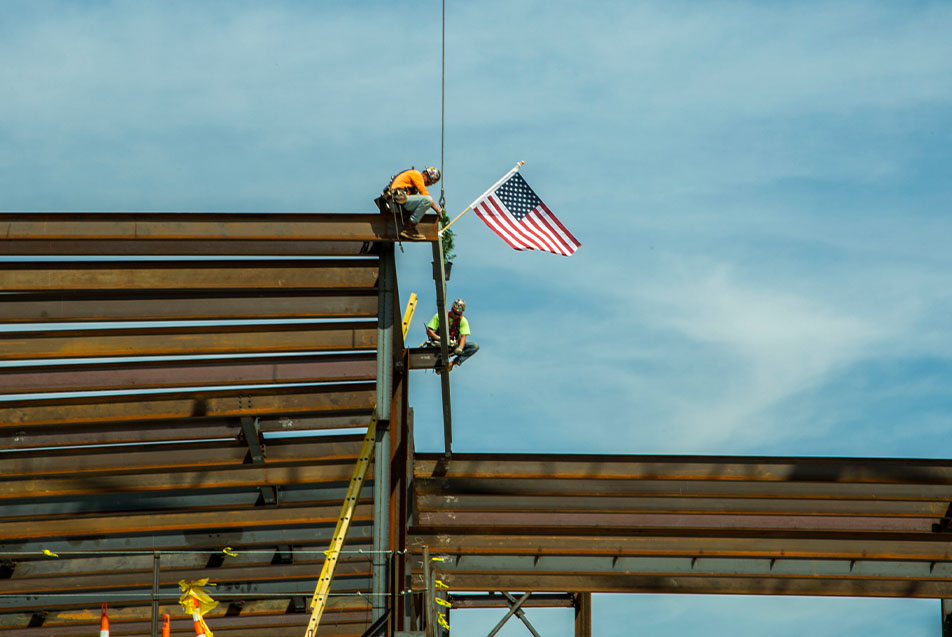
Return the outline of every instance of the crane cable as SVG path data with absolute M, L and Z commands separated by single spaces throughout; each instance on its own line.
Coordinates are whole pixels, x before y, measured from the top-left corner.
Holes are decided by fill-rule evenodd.
M 441 211 L 441 226 L 445 219 L 445 186 L 444 163 L 445 135 L 445 35 L 446 13 L 446 0 L 442 0 L 442 28 L 441 51 L 441 154 L 440 159 L 441 191 L 439 203 Z

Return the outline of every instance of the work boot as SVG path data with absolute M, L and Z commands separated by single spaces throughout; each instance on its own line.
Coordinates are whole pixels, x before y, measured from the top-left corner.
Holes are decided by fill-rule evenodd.
M 408 222 L 403 230 L 400 231 L 399 236 L 402 238 L 409 240 L 425 240 L 425 236 L 420 233 L 417 228 L 416 224 Z

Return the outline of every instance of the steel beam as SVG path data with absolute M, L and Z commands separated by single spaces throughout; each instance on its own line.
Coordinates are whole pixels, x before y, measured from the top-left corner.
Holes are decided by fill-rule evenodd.
M 195 290 L 322 289 L 366 289 L 375 287 L 378 267 L 377 259 L 352 259 L 344 260 L 181 261 L 37 262 L 0 262 L 0 288 L 13 292 L 94 290 L 98 292 L 112 290 Z
M 76 330 L 55 330 L 32 332 L 0 332 L 0 360 L 35 360 L 86 357 L 106 357 L 170 355 L 184 356 L 189 355 L 296 352 L 311 352 L 333 350 L 376 349 L 376 330 L 373 323 L 355 322 L 324 323 L 205 325 L 182 327 L 154 327 Z
M 779 534 L 747 533 L 732 535 L 686 531 L 682 534 L 654 534 L 637 528 L 609 534 L 599 530 L 597 535 L 592 535 L 591 528 L 567 529 L 559 534 L 552 533 L 552 529 L 532 529 L 527 532 L 508 534 L 502 529 L 486 533 L 450 533 L 415 527 L 410 529 L 413 548 L 418 551 L 425 545 L 449 554 L 489 556 L 495 555 L 543 557 L 556 555 L 599 556 L 610 558 L 667 556 L 692 558 L 697 556 L 775 559 L 780 556 L 792 559 L 889 560 L 922 561 L 927 564 L 952 561 L 952 548 L 947 537 L 939 534 L 887 535 L 864 535 L 861 540 L 851 534 Z
M 210 241 L 223 243 L 249 241 L 285 242 L 320 241 L 340 242 L 345 241 L 395 241 L 397 236 L 390 217 L 378 214 L 307 213 L 202 213 L 180 212 L 147 213 L 135 212 L 73 213 L 57 212 L 0 212 L 0 254 L 15 254 L 17 243 L 35 241 L 125 241 L 130 242 L 175 241 L 196 244 L 190 246 L 189 253 L 199 253 L 204 249 L 200 242 Z M 426 215 L 417 226 L 427 241 L 438 241 L 436 215 Z
M 644 574 L 594 575 L 580 573 L 543 575 L 533 574 L 479 573 L 444 574 L 444 580 L 453 590 L 466 591 L 506 588 L 517 590 L 561 591 L 573 586 L 581 592 L 609 593 L 704 594 L 882 597 L 933 599 L 948 597 L 952 589 L 952 581 L 859 579 L 818 577 L 769 578 L 765 577 L 721 577 Z
M 64 453 L 56 450 L 46 450 L 30 453 L 6 454 L 0 457 L 0 467 L 4 479 L 50 477 L 86 474 L 123 473 L 143 473 L 159 470 L 175 470 L 223 467 L 236 468 L 244 463 L 248 449 L 237 440 L 172 445 L 157 445 L 98 447 L 82 450 L 68 450 Z M 289 463 L 322 463 L 336 464 L 342 460 L 356 461 L 360 446 L 361 436 L 310 437 L 303 440 L 291 438 L 270 440 L 267 460 L 268 464 Z
M 39 426 L 26 429 L 0 429 L 0 450 L 15 450 L 111 444 L 128 444 L 162 442 L 190 442 L 214 439 L 233 439 L 237 434 L 237 426 L 234 418 L 196 420 L 131 422 L 110 424 L 90 424 Z M 285 433 L 299 433 L 304 434 L 331 429 L 366 428 L 371 416 L 371 408 L 347 412 L 327 412 L 320 414 L 293 414 L 278 417 L 260 416 L 259 424 L 264 434 Z
M 390 431 L 391 405 L 393 394 L 395 286 L 396 274 L 393 246 L 384 247 L 380 260 L 377 347 L 376 410 L 378 421 L 374 451 L 374 546 L 373 569 L 373 620 L 378 620 L 386 614 L 389 575 L 386 551 L 390 551 L 390 485 L 391 435 Z
M 0 402 L 0 429 L 82 423 L 97 423 L 222 417 L 248 415 L 291 416 L 295 414 L 367 410 L 373 406 L 374 387 L 356 383 L 349 385 L 330 385 L 286 387 L 270 389 L 234 389 L 219 391 L 208 390 L 185 394 L 181 393 L 138 395 L 105 395 L 72 398 L 27 400 L 18 401 L 14 407 L 9 401 Z
M 25 499 L 36 503 L 41 498 L 78 498 L 84 496 L 101 496 L 111 492 L 134 493 L 139 497 L 171 491 L 179 491 L 196 493 L 252 488 L 266 482 L 271 485 L 287 487 L 345 482 L 351 475 L 353 462 L 350 458 L 333 461 L 327 460 L 320 464 L 285 466 L 268 466 L 242 465 L 234 468 L 204 467 L 199 470 L 148 471 L 135 467 L 130 475 L 88 477 L 74 476 L 10 480 L 5 477 L 0 483 L 0 502 Z
M 320 506 L 302 506 L 273 508 L 253 507 L 237 510 L 182 512 L 153 512 L 50 519 L 46 520 L 0 521 L 0 541 L 42 538 L 61 538 L 89 536 L 102 536 L 106 532 L 115 535 L 126 535 L 144 533 L 158 533 L 183 529 L 196 530 L 246 528 L 256 526 L 280 526 L 330 524 L 336 523 L 339 511 L 335 505 Z M 357 507 L 354 514 L 354 521 L 371 521 L 372 505 L 364 504 Z M 313 582 L 313 573 L 309 576 Z
M 289 292 L 281 290 L 258 290 L 252 293 L 237 291 L 205 291 L 176 293 L 144 291 L 136 294 L 108 293 L 10 293 L 0 296 L 0 321 L 8 323 L 199 320 L 343 318 L 369 318 L 376 315 L 376 299 L 370 288 L 364 292 L 330 293 L 314 290 Z
M 575 637 L 592 637 L 592 600 L 591 593 L 577 593 L 575 596 Z
M 433 477 L 438 465 L 440 478 L 524 478 L 658 480 L 664 479 L 763 482 L 804 482 L 863 483 L 876 486 L 892 484 L 937 484 L 952 485 L 952 461 L 870 458 L 695 456 L 655 456 L 540 454 L 457 454 L 448 462 L 439 454 L 417 454 L 414 474 L 419 478 Z
M 247 357 L 223 359 L 182 359 L 159 362 L 147 361 L 114 361 L 109 363 L 0 367 L 0 392 L 37 394 L 68 391 L 127 390 L 173 387 L 279 384 L 374 380 L 375 356 L 371 353 L 355 353 L 273 357 Z
M 450 375 L 447 371 L 450 359 L 448 347 L 449 340 L 448 323 L 448 317 L 446 305 L 446 284 L 444 258 L 441 241 L 437 241 L 433 243 L 432 252 L 433 277 L 435 282 L 437 312 L 440 317 L 439 327 L 441 364 L 444 370 L 440 377 L 441 389 L 445 454 L 448 458 L 452 453 L 452 416 L 450 382 Z

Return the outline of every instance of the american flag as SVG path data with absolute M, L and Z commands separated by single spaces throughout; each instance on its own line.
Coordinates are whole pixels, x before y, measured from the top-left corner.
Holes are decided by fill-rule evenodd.
M 514 170 L 510 176 L 506 177 L 470 206 L 486 224 L 515 250 L 538 250 L 568 256 L 574 253 L 581 244 L 565 227 L 530 188 L 519 172 Z

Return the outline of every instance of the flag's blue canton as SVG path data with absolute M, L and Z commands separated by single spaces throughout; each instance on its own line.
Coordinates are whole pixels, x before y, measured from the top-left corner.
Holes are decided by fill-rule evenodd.
M 542 203 L 525 181 L 521 175 L 517 172 L 496 190 L 496 195 L 517 221 L 522 221 L 525 216 Z

